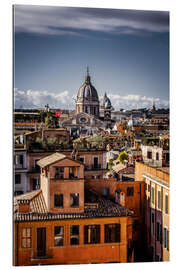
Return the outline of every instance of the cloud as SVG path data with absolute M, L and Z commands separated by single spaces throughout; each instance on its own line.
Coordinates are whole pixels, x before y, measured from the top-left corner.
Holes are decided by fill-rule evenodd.
M 119 108 L 127 109 L 146 108 L 151 108 L 154 101 L 156 107 L 159 108 L 168 108 L 169 106 L 169 102 L 168 100 L 164 100 L 160 98 L 146 97 L 148 96 L 138 95 L 128 95 L 122 96 L 118 94 L 108 94 L 109 99 L 110 98 L 112 106 L 116 109 L 121 109 Z
M 68 108 L 73 108 L 74 106 L 74 102 L 73 97 L 69 95 L 68 91 L 59 92 L 58 94 L 45 90 L 46 91 L 32 90 L 20 90 L 16 88 L 14 90 L 14 104 L 15 108 L 41 108 L 45 106 L 47 103 L 52 108 L 63 108 L 61 109 Z
M 142 34 L 152 32 L 164 33 L 169 31 L 169 13 L 164 11 L 161 12 L 157 11 L 143 11 L 129 10 L 107 9 L 81 8 L 53 7 L 44 6 L 22 5 L 15 5 L 15 32 L 29 33 L 51 35 L 71 35 L 86 36 L 83 31 L 89 30 L 114 34 L 118 35 L 123 34 L 139 35 Z
M 14 104 L 15 108 L 43 108 L 47 103 L 52 108 L 71 109 L 75 109 L 75 100 L 76 96 L 71 94 L 67 91 L 59 91 L 59 93 L 54 93 L 51 91 L 43 90 L 45 91 L 35 90 L 22 90 L 15 88 L 14 91 Z M 123 96 L 118 94 L 107 94 L 110 99 L 113 107 L 117 110 L 121 108 L 125 109 L 142 108 L 148 108 L 152 107 L 153 101 L 154 101 L 157 108 L 169 108 L 169 101 L 158 98 L 148 97 L 141 95 L 127 95 Z M 100 100 L 104 97 L 100 96 Z

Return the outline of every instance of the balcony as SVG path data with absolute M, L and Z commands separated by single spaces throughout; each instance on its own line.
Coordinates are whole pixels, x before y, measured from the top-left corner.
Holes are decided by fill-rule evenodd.
M 92 164 L 92 165 L 85 167 L 85 171 L 92 171 L 103 170 L 103 168 L 101 168 L 101 164 Z
M 54 178 L 52 179 L 56 181 L 65 180 L 81 180 L 79 177 L 71 173 L 70 173 L 68 177 L 66 176 L 65 178 L 64 175 L 65 174 L 61 173 L 59 174 L 55 174 Z

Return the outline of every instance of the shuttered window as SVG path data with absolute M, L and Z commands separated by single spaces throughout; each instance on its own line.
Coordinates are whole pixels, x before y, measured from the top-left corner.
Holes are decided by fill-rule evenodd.
M 154 187 L 152 185 L 151 190 L 151 203 L 154 204 Z
M 87 225 L 85 226 L 84 227 L 84 243 L 87 244 L 93 244 L 100 243 L 100 225 Z
M 105 224 L 105 243 L 111 243 L 120 242 L 120 224 Z
M 164 240 L 163 238 L 164 242 L 164 248 L 168 250 L 169 250 L 169 232 L 167 228 L 164 228 Z
M 161 192 L 162 191 L 158 190 L 158 208 L 161 209 Z
M 22 231 L 22 248 L 31 248 L 31 244 L 32 238 L 31 228 L 23 228 Z
M 168 214 L 169 213 L 168 208 L 168 196 L 169 195 L 165 194 L 165 213 Z

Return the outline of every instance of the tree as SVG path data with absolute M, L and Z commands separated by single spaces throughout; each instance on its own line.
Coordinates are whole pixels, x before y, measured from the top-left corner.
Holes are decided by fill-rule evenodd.
M 128 158 L 128 154 L 124 151 L 122 152 L 118 155 L 118 158 L 117 158 L 120 163 L 123 163 L 125 159 L 126 161 Z
M 113 166 L 114 165 L 112 160 L 110 159 L 108 163 L 108 170 L 111 171 Z

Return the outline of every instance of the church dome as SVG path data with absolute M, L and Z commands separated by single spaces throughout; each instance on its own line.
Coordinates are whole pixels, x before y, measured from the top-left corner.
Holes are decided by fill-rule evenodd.
M 98 96 L 97 91 L 93 85 L 92 86 L 88 70 L 87 71 L 87 75 L 85 79 L 85 81 L 81 87 L 80 88 L 77 95 L 77 100 L 80 101 L 84 100 L 91 101 L 95 101 L 99 102 L 99 100 Z

